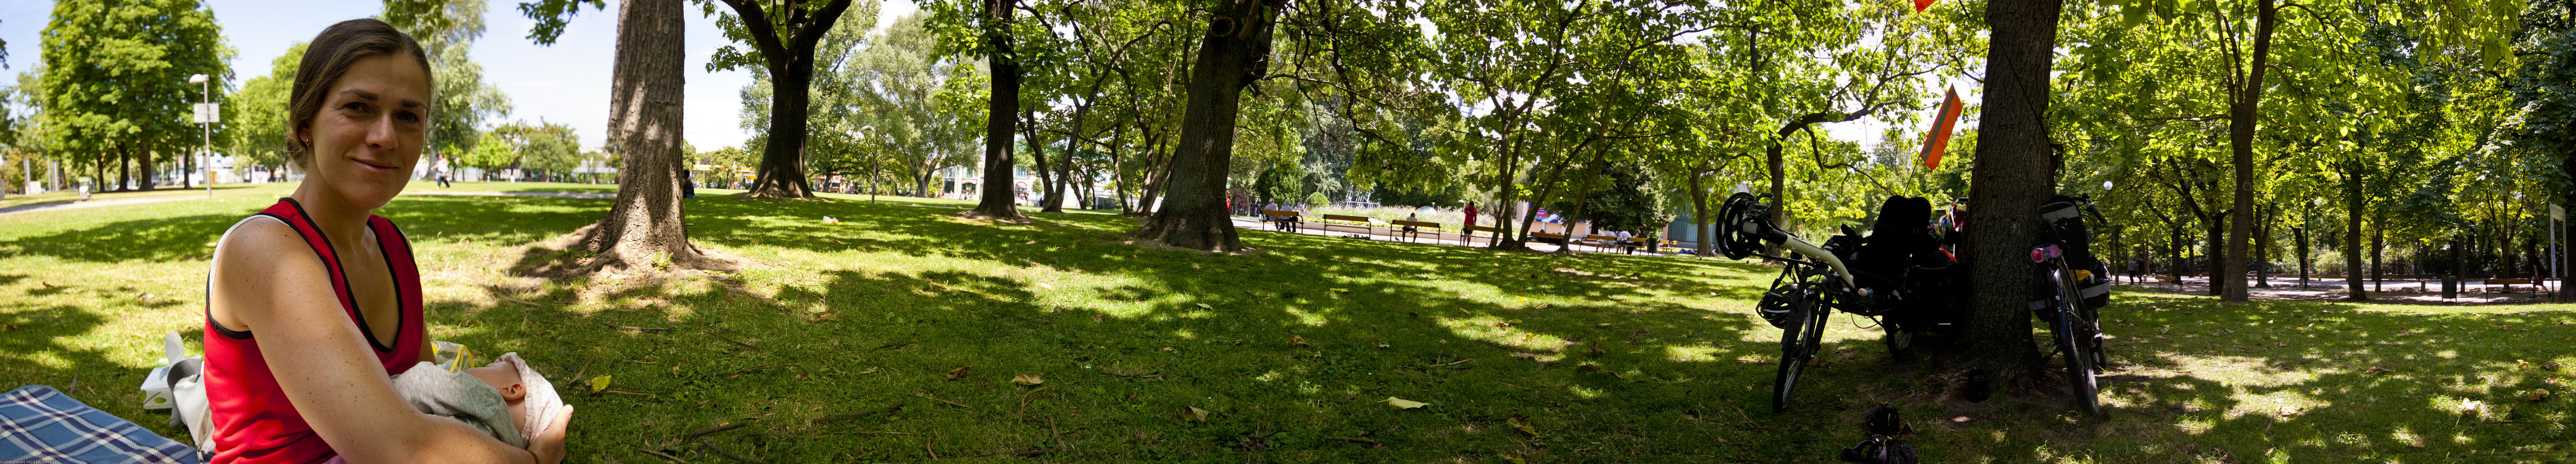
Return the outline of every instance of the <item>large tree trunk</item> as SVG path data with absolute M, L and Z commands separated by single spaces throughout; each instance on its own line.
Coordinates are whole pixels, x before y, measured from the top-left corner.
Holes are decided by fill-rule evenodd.
M 2255 285 L 2264 288 L 2270 288 L 2268 280 L 2269 248 L 2270 241 L 2273 236 L 2273 222 L 2278 216 L 2278 210 L 2260 211 L 2254 216 L 2260 219 L 2255 231 L 2253 245 L 2251 249 L 2254 256 L 2252 271 L 2255 277 Z
M 611 269 L 651 269 L 660 259 L 680 268 L 730 270 L 739 266 L 734 261 L 707 255 L 688 242 L 680 185 L 684 164 L 680 150 L 683 108 L 684 54 L 676 52 L 684 42 L 681 0 L 630 0 L 620 3 L 617 45 L 614 60 L 608 140 L 621 149 L 624 160 L 619 176 L 618 197 L 609 214 L 598 223 L 582 241 L 583 249 L 596 255 L 584 268 L 591 271 Z
M 2311 268 L 2310 261 L 2310 251 L 2307 246 L 2308 241 L 2304 227 L 2293 227 L 2292 230 L 2295 242 L 2297 257 L 2299 261 L 2299 280 L 2301 289 L 2307 289 L 2309 285 Z
M 1054 192 L 1059 181 L 1044 150 L 1046 143 L 1040 138 L 1041 130 L 1032 110 L 1024 109 L 1021 114 L 1021 119 L 1027 123 L 1022 126 L 1025 140 L 1035 165 L 1034 171 L 1037 176 L 1036 196 L 1042 208 L 1040 212 L 1061 212 L 1061 208 L 1049 206 L 1054 204 Z
M 1241 249 L 1237 233 L 1224 207 L 1225 182 L 1230 165 L 1242 89 L 1266 73 L 1276 14 L 1289 0 L 1218 0 L 1208 5 L 1212 18 L 1192 71 L 1180 136 L 1171 161 L 1167 200 L 1135 233 L 1137 237 L 1183 248 L 1229 252 Z
M 132 190 L 128 185 L 143 185 L 139 182 L 135 182 L 136 172 L 136 149 L 128 145 L 120 154 L 120 160 L 117 174 L 119 178 L 115 191 L 127 191 Z
M 1692 212 L 1695 228 L 1695 256 L 1700 257 L 1712 256 L 1713 246 L 1713 222 L 1707 206 L 1707 194 L 1702 185 L 1702 176 L 1709 172 L 1701 170 L 1690 173 L 1688 184 L 1692 202 Z
M 985 0 L 984 25 L 985 39 L 992 52 L 986 57 L 991 78 L 983 163 L 983 187 L 978 205 L 967 215 L 1006 221 L 1026 221 L 1017 209 L 1012 186 L 1015 149 L 1013 145 L 1018 123 L 1019 92 L 1024 75 L 1010 39 L 1011 22 L 1015 13 L 1013 0 Z
M 2222 211 L 2208 219 L 2206 234 L 2207 239 L 2205 253 L 2208 259 L 2206 267 L 2210 286 L 2208 290 L 2211 296 L 2223 296 L 2232 287 L 2241 287 L 2244 281 L 2241 264 L 2235 267 L 2238 271 L 2235 275 L 2225 275 L 2228 268 L 2227 262 L 2232 258 L 2228 255 L 2224 238 L 2228 223 L 2227 219 L 2233 216 L 2234 209 Z
M 2267 70 L 2268 52 L 2276 24 L 2277 7 L 2273 0 L 2257 0 L 2257 17 L 2250 66 L 2244 73 L 2246 79 L 2231 100 L 2229 131 L 2235 177 L 2227 255 L 2229 259 L 2220 266 L 2220 273 L 2227 273 L 2229 283 L 2222 292 L 2220 300 L 2230 302 L 2246 302 L 2248 297 L 2244 277 L 2249 245 L 2252 240 L 2254 183 L 2253 139 L 2257 128 L 2259 104 L 2264 88 L 2263 81 Z
M 1490 211 L 1494 218 L 1492 224 L 1499 229 L 1489 241 L 1488 248 L 1495 250 L 1526 250 L 1526 217 L 1533 213 L 1534 208 L 1520 208 L 1517 188 L 1520 165 L 1517 157 L 1520 141 L 1506 134 L 1506 149 L 1499 163 L 1500 171 L 1496 180 L 1499 200 Z M 1515 210 L 1533 210 L 1515 213 Z
M 804 152 L 810 127 L 809 120 L 813 61 L 809 53 L 802 58 L 787 56 L 781 69 L 772 71 L 772 115 L 767 133 L 768 138 L 754 182 L 747 195 L 753 198 L 812 198 L 814 193 L 807 181 L 804 163 Z
M 150 141 L 142 142 L 142 146 L 138 151 L 138 162 L 137 171 L 140 176 L 140 190 L 149 191 L 157 189 L 158 173 L 155 168 L 155 161 L 157 144 Z
M 2384 291 L 2384 277 L 2386 270 L 2386 264 L 2384 259 L 2386 222 L 2385 224 L 2384 212 L 2374 216 L 2372 223 L 2373 236 L 2371 250 L 2371 262 L 2373 291 Z
M 1971 280 L 1971 311 L 1963 361 L 2006 383 L 2031 384 L 2041 360 L 2034 344 L 2028 306 L 2035 273 L 2026 252 L 2038 236 L 2037 206 L 2051 195 L 2048 161 L 2048 137 L 2043 118 L 2049 98 L 2052 52 L 2062 0 L 1992 0 L 1987 7 L 1987 21 L 1992 31 L 1987 66 L 1989 72 L 1971 187 L 1968 222 L 1974 224 L 1968 261 Z
M 2369 298 L 2362 285 L 2363 262 L 2361 256 L 2361 222 L 2364 200 L 2362 189 L 2362 166 L 2358 160 L 2345 162 L 2346 226 L 2342 251 L 2345 260 L 2346 280 L 2348 292 L 2347 299 L 2358 301 L 2368 300 Z

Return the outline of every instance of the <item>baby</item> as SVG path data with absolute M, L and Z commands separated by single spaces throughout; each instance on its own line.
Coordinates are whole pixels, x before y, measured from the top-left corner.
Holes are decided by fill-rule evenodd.
M 537 373 L 517 353 L 507 353 L 488 365 L 453 372 L 428 362 L 419 363 L 404 373 L 393 378 L 396 390 L 406 403 L 422 413 L 450 417 L 475 427 L 512 446 L 526 448 L 538 432 L 544 430 L 563 404 L 550 382 Z

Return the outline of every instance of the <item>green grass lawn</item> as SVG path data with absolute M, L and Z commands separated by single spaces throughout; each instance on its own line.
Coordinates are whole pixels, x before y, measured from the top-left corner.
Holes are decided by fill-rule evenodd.
M 1748 310 L 1773 268 L 1720 260 L 1599 254 L 1566 257 L 1244 230 L 1251 254 L 1220 256 L 1132 246 L 1116 239 L 1134 220 L 1095 212 L 1035 215 L 1036 224 L 1001 226 L 952 219 L 962 201 L 827 194 L 828 201 L 756 202 L 705 189 L 687 205 L 696 244 L 754 260 L 743 272 L 602 281 L 554 281 L 515 274 L 551 259 L 539 244 L 596 220 L 609 200 L 541 197 L 402 196 L 382 211 L 402 226 L 419 251 L 433 336 L 491 352 L 522 351 L 581 406 L 570 435 L 574 462 L 729 462 L 714 449 L 765 462 L 911 462 L 929 459 L 1068 462 L 1832 462 L 1835 450 L 1860 440 L 1859 418 L 1880 401 L 1904 407 L 1926 462 L 2488 462 L 2568 460 L 2569 399 L 2523 400 L 2528 389 L 2566 390 L 2576 352 L 2576 306 L 2450 307 L 2283 302 L 2225 305 L 2203 297 L 2122 293 L 2106 311 L 2115 363 L 2104 382 L 2107 418 L 2077 418 L 2050 398 L 1960 402 L 1929 363 L 1890 363 L 1875 330 L 1836 315 L 1822 356 L 1790 413 L 1768 412 L 1778 333 Z M 158 334 L 179 330 L 194 344 L 200 332 L 205 259 L 223 228 L 273 201 L 276 190 L 218 190 L 218 199 L 0 215 L 0 389 L 34 383 L 70 388 L 74 397 L 173 437 L 162 413 L 139 410 L 135 386 L 158 356 Z M 451 190 L 543 189 L 606 191 L 604 186 L 469 183 Z M 612 392 L 572 392 L 575 384 L 604 376 Z M 1429 404 L 1399 410 L 1388 397 Z M 746 426 L 682 440 L 728 423 Z

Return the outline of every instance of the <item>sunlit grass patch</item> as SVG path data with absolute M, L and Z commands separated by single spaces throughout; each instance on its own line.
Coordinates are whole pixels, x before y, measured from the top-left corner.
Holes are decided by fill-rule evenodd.
M 1554 256 L 1242 230 L 1249 254 L 1210 255 L 1120 243 L 1133 219 L 1095 212 L 1036 214 L 1027 226 L 952 219 L 966 201 L 824 194 L 826 201 L 760 202 L 706 189 L 688 204 L 695 243 L 758 263 L 740 272 L 618 282 L 537 279 L 510 272 L 554 256 L 533 246 L 598 219 L 608 199 L 403 196 L 386 209 L 419 248 L 434 337 L 528 355 L 563 385 L 608 376 L 608 391 L 576 393 L 575 462 L 660 462 L 647 448 L 697 462 L 727 461 L 700 444 L 660 445 L 728 422 L 748 425 L 699 439 L 762 462 L 910 462 L 940 456 L 1060 462 L 1491 462 L 1504 452 L 1546 462 L 1819 462 L 1860 439 L 1859 414 L 1883 401 L 1905 409 L 1927 462 L 2437 462 L 2565 459 L 2533 447 L 2569 441 L 2567 398 L 2527 399 L 2533 390 L 2569 391 L 2576 306 L 2444 307 L 2306 302 L 2219 303 L 2205 297 L 2121 294 L 2105 312 L 2114 362 L 2103 380 L 2108 417 L 2071 416 L 2054 398 L 2007 394 L 1982 404 L 1961 402 L 1935 363 L 1892 364 L 1869 321 L 1837 313 L 1827 325 L 1826 351 L 1788 413 L 1768 412 L 1780 331 L 1752 315 L 1751 306 L 1777 268 L 1723 260 L 1598 254 Z M 78 375 L 76 397 L 169 435 L 159 415 L 134 406 L 130 389 L 158 355 L 155 337 L 174 330 L 197 337 L 206 241 L 283 190 L 239 190 L 210 199 L 0 217 L 0 378 L 65 386 Z M 455 188 L 599 191 L 598 187 L 476 184 Z M 1388 396 L 1430 405 L 1400 410 Z

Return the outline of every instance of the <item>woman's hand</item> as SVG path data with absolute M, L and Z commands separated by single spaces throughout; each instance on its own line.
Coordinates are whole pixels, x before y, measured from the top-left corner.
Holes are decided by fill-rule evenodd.
M 529 451 L 533 453 L 541 464 L 558 464 L 564 459 L 566 452 L 564 444 L 567 426 L 575 407 L 567 403 L 546 429 L 542 431 L 530 442 Z

